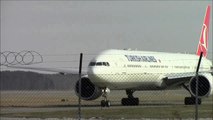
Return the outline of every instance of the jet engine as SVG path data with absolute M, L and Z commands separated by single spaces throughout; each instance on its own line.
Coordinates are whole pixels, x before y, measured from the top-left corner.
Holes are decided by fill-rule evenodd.
M 200 74 L 202 75 L 198 75 L 198 96 L 199 98 L 203 97 L 207 97 L 211 95 L 212 95 L 213 91 L 213 76 L 210 74 Z M 191 79 L 189 83 L 189 89 L 192 95 L 195 96 L 196 96 L 196 77 L 195 77 L 191 78 Z
M 81 99 L 86 100 L 92 100 L 96 99 L 102 95 L 102 89 L 101 89 L 93 84 L 88 77 L 89 76 L 85 76 L 81 78 L 81 95 Z M 79 82 L 80 80 L 78 80 L 75 86 L 75 91 L 77 96 L 78 96 L 80 95 L 79 90 Z

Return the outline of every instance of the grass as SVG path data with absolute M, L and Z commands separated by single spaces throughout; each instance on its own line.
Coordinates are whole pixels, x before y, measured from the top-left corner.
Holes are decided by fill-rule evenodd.
M 115 119 L 119 119 L 123 118 L 127 119 L 136 118 L 134 119 L 147 118 L 159 118 L 163 119 L 168 118 L 172 119 L 177 118 L 177 119 L 186 118 L 194 118 L 195 108 L 194 106 L 176 105 L 168 105 L 166 106 L 146 106 L 128 107 L 124 107 L 98 108 L 89 108 L 83 107 L 82 110 L 82 117 L 85 118 L 94 118 Z M 16 117 L 37 118 L 77 118 L 78 116 L 78 110 L 74 109 L 76 110 L 57 111 L 51 112 L 33 112 L 13 113 L 8 113 L 0 114 L 3 117 Z M 199 106 L 199 118 L 213 118 L 213 110 L 212 105 L 203 105 Z
M 141 91 L 134 93 L 135 97 L 140 97 L 140 106 L 134 107 L 115 107 L 113 106 L 109 108 L 93 107 L 82 107 L 82 118 L 91 118 L 96 117 L 94 118 L 115 119 L 119 119 L 123 118 L 127 119 L 136 118 L 134 119 L 147 118 L 163 118 L 161 119 L 170 118 L 172 119 L 175 118 L 179 119 L 184 118 L 194 118 L 195 106 L 187 106 L 183 105 L 184 97 L 189 96 L 187 92 L 181 91 L 157 91 L 159 92 L 153 91 Z M 39 110 L 31 112 L 27 111 L 28 112 L 22 112 L 18 111 L 14 112 L 13 111 L 7 112 L 1 110 L 0 117 L 19 117 L 24 118 L 22 117 L 33 118 L 78 118 L 78 108 L 77 110 L 78 99 L 75 95 L 74 91 L 7 91 L 1 92 L 0 106 L 5 108 L 10 107 L 14 107 L 14 109 L 21 107 L 28 107 L 32 110 L 34 106 Z M 199 106 L 199 118 L 213 118 L 213 96 L 210 97 L 206 98 L 201 102 L 205 103 Z M 125 91 L 113 91 L 108 98 L 112 101 L 112 105 L 118 106 L 121 104 L 120 101 L 123 97 L 126 97 Z M 93 101 L 82 101 L 83 106 L 96 106 L 100 105 L 100 101 L 104 98 L 100 98 Z M 40 112 L 40 107 L 55 107 L 56 110 L 50 112 L 48 110 Z M 71 109 L 59 110 L 57 111 L 57 107 L 66 107 Z

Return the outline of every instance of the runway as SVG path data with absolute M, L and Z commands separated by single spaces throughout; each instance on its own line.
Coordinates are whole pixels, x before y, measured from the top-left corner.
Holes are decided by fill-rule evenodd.
M 36 112 L 47 112 L 64 111 L 74 110 L 78 111 L 78 105 L 68 105 L 66 106 L 57 106 L 41 107 L 2 107 L 1 109 L 1 113 L 19 113 Z M 173 105 L 171 104 L 142 104 L 138 106 L 123 106 L 118 104 L 114 105 L 113 104 L 109 107 L 102 107 L 99 105 L 82 105 L 81 109 L 86 110 L 95 109 L 99 110 L 100 109 L 123 109 L 136 108 L 140 108 L 161 107 L 161 108 L 164 107 L 170 107 Z M 178 104 L 177 102 L 176 106 Z
M 83 106 L 81 109 L 81 114 L 82 118 L 87 119 L 145 119 L 149 118 L 156 119 L 173 119 L 175 118 L 180 119 L 178 118 L 190 120 L 189 118 L 193 119 L 194 115 L 194 106 L 174 105 L 169 104 L 165 104 L 163 105 L 151 105 L 129 106 L 112 106 L 109 108 L 102 108 L 99 106 Z M 11 107 L 1 108 L 1 120 L 9 120 L 5 118 L 17 118 L 21 120 L 27 118 L 27 120 L 41 120 L 39 119 L 46 120 L 51 119 L 57 120 L 61 120 L 62 117 L 64 120 L 77 119 L 78 117 L 78 107 L 74 106 L 64 106 L 62 107 L 36 107 L 32 108 L 26 107 Z M 202 105 L 199 109 L 199 113 L 202 113 L 199 118 L 203 118 L 205 120 L 212 120 L 212 109 L 208 103 L 207 105 Z
M 46 107 L 53 106 L 69 106 L 69 105 L 73 106 L 78 105 L 78 98 L 76 95 L 74 90 L 60 91 L 56 91 L 50 90 L 52 91 L 2 91 L 0 92 L 1 96 L 1 107 L 39 107 L 48 106 Z M 184 97 L 189 95 L 188 94 L 188 93 L 184 91 L 135 91 L 134 96 L 139 98 L 140 100 L 140 104 L 158 104 L 175 103 L 173 104 L 179 103 L 183 103 Z M 111 92 L 108 96 L 108 100 L 112 101 L 112 105 L 120 105 L 121 103 L 121 99 L 127 96 L 125 92 L 126 91 L 111 91 Z M 86 101 L 82 100 L 82 105 L 100 105 L 100 101 L 104 98 L 101 97 L 97 99 L 92 101 Z

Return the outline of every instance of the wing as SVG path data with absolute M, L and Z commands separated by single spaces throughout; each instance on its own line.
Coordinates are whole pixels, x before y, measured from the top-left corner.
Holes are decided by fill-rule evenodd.
M 53 72 L 63 74 L 79 74 L 79 69 L 66 69 L 52 68 L 37 67 L 26 66 L 22 65 L 24 66 L 13 66 L 5 65 L 6 67 L 13 68 L 24 69 L 31 70 L 42 71 L 49 72 Z M 87 74 L 87 71 L 86 70 L 82 70 L 81 74 L 82 73 L 83 74 Z
M 178 73 L 173 73 L 165 75 L 166 77 L 163 78 L 163 81 L 165 85 L 169 88 L 179 87 L 183 85 L 184 84 L 188 84 L 191 78 L 195 76 L 195 72 L 192 72 L 188 73 L 180 73 L 176 74 Z
M 172 73 L 165 75 L 166 76 L 162 78 L 164 85 L 166 85 L 168 89 L 173 88 L 175 88 L 180 87 L 184 85 L 186 86 L 188 85 L 190 80 L 191 80 L 191 78 L 195 77 L 196 73 L 197 72 L 188 72 L 184 73 Z M 201 71 L 203 72 L 199 72 L 199 74 L 207 73 L 211 74 L 211 72 L 209 71 Z

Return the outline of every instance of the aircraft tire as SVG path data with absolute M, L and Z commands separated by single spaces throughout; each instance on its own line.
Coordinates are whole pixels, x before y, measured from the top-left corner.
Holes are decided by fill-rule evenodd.
M 105 103 L 106 108 L 107 107 L 110 107 L 111 106 L 111 102 L 107 100 Z
M 102 100 L 101 103 L 101 107 L 110 107 L 111 106 L 111 102 L 107 100 L 108 101 Z
M 124 106 L 135 106 L 139 105 L 139 98 L 124 98 L 121 100 L 121 104 Z
M 103 99 L 101 102 L 101 107 L 105 107 L 105 101 Z
M 196 103 L 196 98 L 194 97 L 185 97 L 184 103 L 186 104 L 184 105 L 195 105 Z M 201 99 L 199 97 L 198 99 L 198 105 L 202 104 L 201 103 Z

